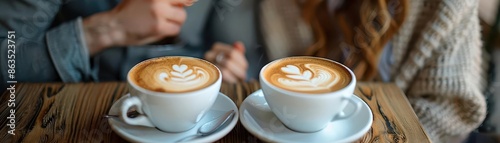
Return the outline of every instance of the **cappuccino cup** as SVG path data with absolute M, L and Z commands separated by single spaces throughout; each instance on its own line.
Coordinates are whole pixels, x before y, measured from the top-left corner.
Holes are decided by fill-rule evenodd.
M 361 108 L 362 103 L 356 99 L 353 94 L 356 84 L 356 80 L 355 76 L 351 70 L 345 66 L 337 62 L 327 59 L 315 57 L 300 56 L 298 57 L 289 57 L 276 60 L 269 63 L 262 68 L 260 72 L 260 82 L 264 96 L 271 110 L 286 127 L 297 132 L 314 132 L 319 131 L 326 127 L 332 121 L 345 119 L 358 113 Z M 347 104 L 353 104 L 355 109 L 350 114 L 343 111 Z
M 155 127 L 166 132 L 181 132 L 186 131 L 194 127 L 211 107 L 214 103 L 218 95 L 221 84 L 221 73 L 216 66 L 205 60 L 189 57 L 171 56 L 173 57 L 163 57 L 150 59 L 137 64 L 128 72 L 127 81 L 131 97 L 130 96 L 124 100 L 120 108 L 120 116 L 121 120 L 130 125 L 138 125 L 150 127 Z M 127 112 L 134 106 L 138 112 L 142 114 L 137 117 L 133 118 L 128 117 Z

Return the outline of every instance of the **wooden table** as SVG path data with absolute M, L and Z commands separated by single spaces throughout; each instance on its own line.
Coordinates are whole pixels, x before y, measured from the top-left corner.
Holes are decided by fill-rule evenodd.
M 108 82 L 106 83 L 84 83 L 74 84 L 52 83 L 26 83 L 16 84 L 15 102 L 16 108 L 8 107 L 10 93 L 6 92 L 2 94 L 0 106 L 0 122 L 2 127 L 0 131 L 0 142 L 90 142 L 125 142 L 122 138 L 113 132 L 103 115 L 107 113 L 114 101 L 118 99 L 127 92 L 126 82 Z M 418 120 L 403 92 L 393 84 L 379 83 L 358 83 L 355 93 L 369 105 L 375 116 L 371 130 L 358 142 L 417 142 L 422 143 L 430 141 Z M 260 88 L 258 82 L 231 84 L 222 84 L 221 92 L 229 96 L 239 106 L 246 96 Z M 247 132 L 239 122 L 236 127 L 225 137 L 218 141 L 231 143 L 244 142 L 262 142 Z M 15 136 L 8 134 L 9 127 L 7 118 L 10 114 L 10 109 L 15 109 Z

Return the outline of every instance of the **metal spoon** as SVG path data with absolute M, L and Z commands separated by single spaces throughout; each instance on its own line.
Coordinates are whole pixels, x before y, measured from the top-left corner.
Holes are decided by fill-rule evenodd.
M 176 142 L 181 142 L 196 138 L 210 135 L 214 133 L 227 123 L 229 121 L 233 119 L 235 114 L 235 110 L 231 110 L 216 118 L 215 119 L 204 124 L 199 128 L 197 134 L 188 136 L 181 139 Z M 127 116 L 132 118 L 137 117 L 140 113 L 137 112 L 137 111 L 127 112 Z M 104 115 L 105 118 L 117 118 L 120 116 L 116 115 Z
M 127 116 L 131 118 L 134 118 L 140 115 L 140 113 L 134 110 L 130 112 L 127 112 Z M 104 118 L 119 118 L 119 115 L 104 115 Z
M 214 133 L 218 130 L 229 121 L 232 120 L 235 114 L 235 112 L 234 110 L 230 110 L 223 115 L 218 117 L 217 118 L 202 125 L 198 130 L 197 134 L 185 137 L 177 141 L 177 142 L 181 142 L 196 138 L 210 135 Z

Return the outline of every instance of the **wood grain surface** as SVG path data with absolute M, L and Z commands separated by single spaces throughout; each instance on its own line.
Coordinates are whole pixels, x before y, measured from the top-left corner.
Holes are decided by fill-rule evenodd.
M 0 122 L 2 126 L 0 133 L 0 142 L 114 142 L 127 142 L 112 131 L 106 119 L 102 116 L 107 113 L 114 101 L 118 99 L 127 92 L 126 82 L 108 82 L 106 83 L 81 83 L 75 84 L 53 83 L 28 83 L 16 84 L 16 108 L 8 107 L 9 93 L 3 93 L 0 99 Z M 381 83 L 358 83 L 355 93 L 367 103 L 373 112 L 374 118 L 372 128 L 359 142 L 415 142 L 422 143 L 430 141 L 418 120 L 403 92 L 393 84 Z M 261 88 L 257 81 L 237 84 L 222 84 L 221 92 L 227 95 L 239 106 L 248 95 Z M 243 142 L 262 142 L 246 131 L 239 122 L 232 131 L 218 142 L 238 143 Z M 14 136 L 7 133 L 9 129 L 7 117 L 10 116 L 10 109 L 16 109 L 15 121 L 16 128 Z

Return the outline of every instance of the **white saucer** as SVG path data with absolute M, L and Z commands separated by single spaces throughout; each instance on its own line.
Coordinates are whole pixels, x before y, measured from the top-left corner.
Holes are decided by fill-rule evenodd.
M 217 117 L 221 116 L 226 112 L 230 110 L 238 111 L 237 107 L 231 99 L 225 95 L 220 92 L 215 102 L 211 108 L 204 116 L 197 125 L 193 128 L 187 131 L 179 133 L 167 133 L 160 131 L 155 128 L 140 126 L 129 125 L 123 122 L 117 118 L 109 118 L 108 121 L 114 132 L 130 142 L 146 142 L 150 143 L 155 142 L 175 142 L 188 136 L 196 134 L 199 127 L 205 123 L 212 120 Z M 235 126 L 238 120 L 239 115 L 237 111 L 234 117 L 226 126 L 219 130 L 215 133 L 211 135 L 194 139 L 187 141 L 188 142 L 212 142 L 216 141 L 220 139 L 229 133 Z M 115 102 L 110 109 L 108 114 L 113 115 L 118 115 L 119 111 L 119 106 L 124 98 L 131 95 L 127 94 Z
M 349 118 L 332 122 L 324 129 L 320 131 L 312 133 L 303 133 L 295 132 L 285 127 L 280 120 L 278 120 L 269 107 L 265 99 L 262 91 L 258 90 L 247 97 L 241 105 L 239 111 L 241 116 L 240 120 L 243 126 L 252 134 L 262 140 L 269 142 L 343 142 L 353 142 L 358 140 L 368 132 L 371 127 L 373 120 L 372 112 L 368 105 L 363 100 L 356 96 L 352 97 L 363 102 L 363 105 L 358 114 L 354 115 Z M 348 104 L 344 111 L 348 113 L 354 110 L 354 105 Z

